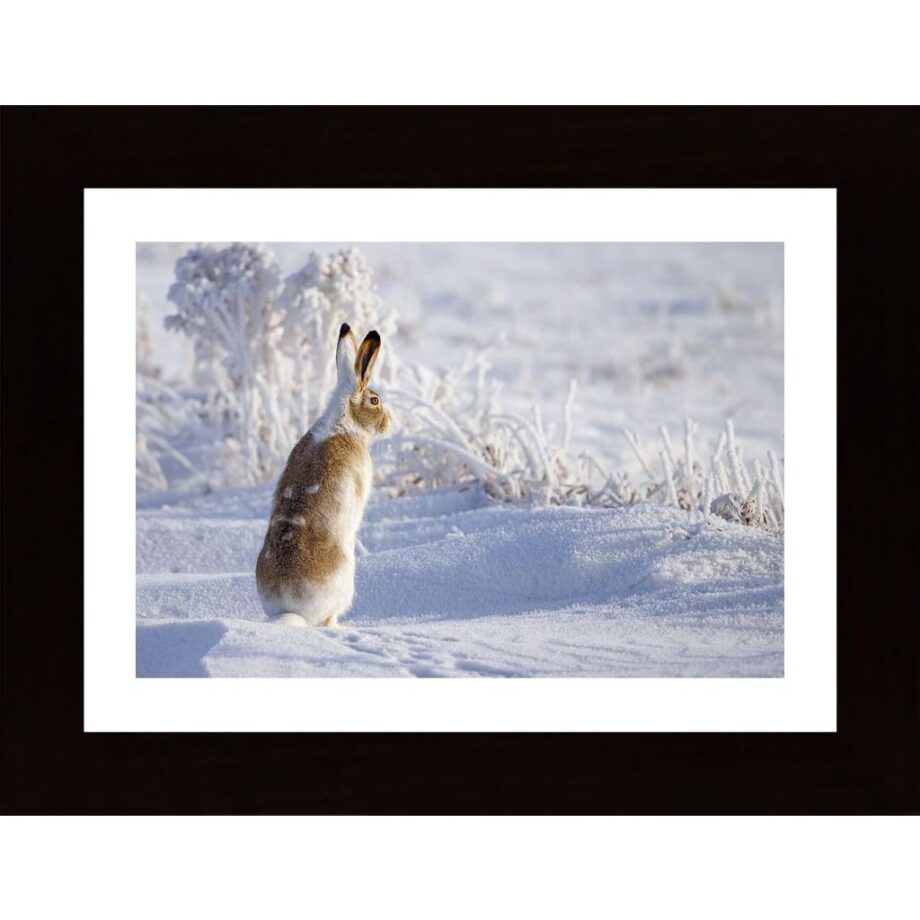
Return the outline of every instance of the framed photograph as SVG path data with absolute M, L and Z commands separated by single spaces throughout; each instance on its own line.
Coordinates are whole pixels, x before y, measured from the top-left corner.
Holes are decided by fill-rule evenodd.
M 4 417 L 3 811 L 21 813 L 894 813 L 918 811 L 917 623 L 907 576 L 914 543 L 884 497 L 909 452 L 888 449 L 898 416 L 913 408 L 907 283 L 886 266 L 910 264 L 917 183 L 908 153 L 917 115 L 905 109 L 316 109 L 5 109 L 3 180 Z M 52 521 L 34 509 L 49 490 L 55 497 Z M 305 762 L 323 779 L 304 781 Z

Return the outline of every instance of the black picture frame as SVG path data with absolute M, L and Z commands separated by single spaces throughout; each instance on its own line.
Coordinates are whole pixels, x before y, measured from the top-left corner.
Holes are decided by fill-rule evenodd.
M 3 108 L 0 213 L 2 220 L 2 623 L 0 630 L 2 809 L 5 813 L 111 814 L 518 813 L 560 814 L 917 813 L 920 809 L 917 550 L 909 486 L 916 445 L 917 396 L 918 116 L 913 108 L 247 108 L 48 108 Z M 838 575 L 837 594 L 838 730 L 834 733 L 516 733 L 352 734 L 84 733 L 82 583 L 83 467 L 94 451 L 83 439 L 83 189 L 95 187 L 246 187 L 254 186 L 832 187 L 838 190 Z

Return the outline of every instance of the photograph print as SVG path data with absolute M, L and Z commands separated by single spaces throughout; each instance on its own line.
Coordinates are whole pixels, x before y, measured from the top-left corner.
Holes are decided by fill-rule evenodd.
M 782 678 L 784 671 L 784 253 L 782 243 L 343 243 L 140 242 L 136 248 L 136 677 Z

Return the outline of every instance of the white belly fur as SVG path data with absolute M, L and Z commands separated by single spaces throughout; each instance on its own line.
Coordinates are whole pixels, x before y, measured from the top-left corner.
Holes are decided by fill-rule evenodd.
M 330 617 L 341 617 L 347 612 L 351 605 L 354 595 L 354 560 L 353 555 L 336 573 L 321 583 L 305 580 L 295 587 L 283 591 L 277 596 L 260 593 L 260 598 L 264 610 L 269 617 L 274 618 L 283 613 L 296 613 L 305 620 L 307 624 L 317 626 L 323 623 Z

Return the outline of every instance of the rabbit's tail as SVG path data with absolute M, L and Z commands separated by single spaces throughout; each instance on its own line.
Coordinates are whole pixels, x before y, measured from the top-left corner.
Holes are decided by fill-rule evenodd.
M 309 625 L 306 620 L 298 614 L 291 612 L 285 612 L 280 614 L 275 618 L 274 622 L 279 625 L 291 627 L 301 627 L 305 628 Z

